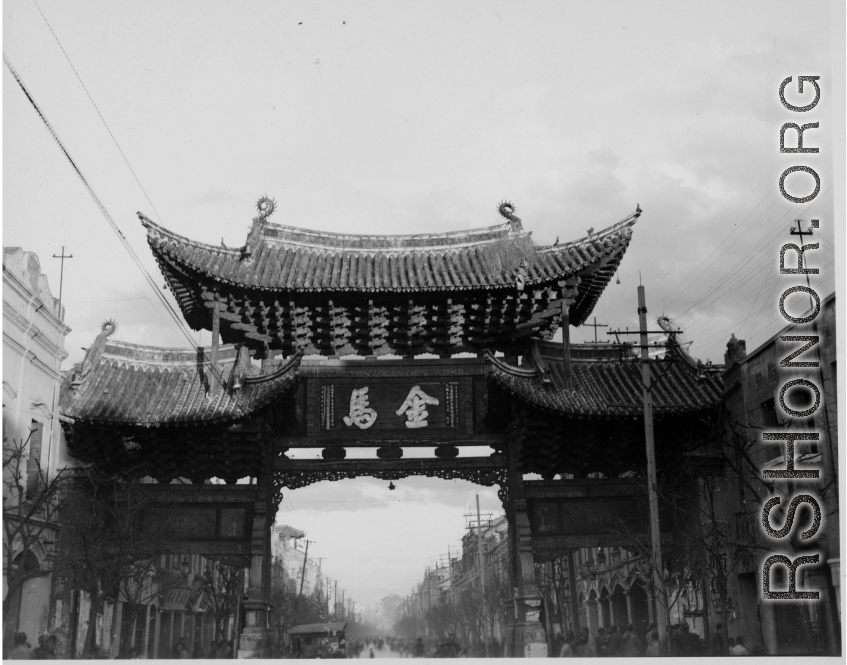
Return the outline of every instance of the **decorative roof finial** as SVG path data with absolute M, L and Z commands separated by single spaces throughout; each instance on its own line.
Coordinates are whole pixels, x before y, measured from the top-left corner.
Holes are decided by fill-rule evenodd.
M 512 231 L 517 232 L 522 230 L 521 219 L 514 214 L 516 209 L 513 203 L 503 200 L 498 206 L 499 213 L 510 222 Z
M 101 326 L 101 330 L 92 345 L 87 351 L 79 373 L 78 382 L 81 382 L 89 374 L 99 361 L 100 356 L 105 348 L 107 338 L 111 336 L 116 330 L 118 325 L 114 319 L 107 319 Z
M 257 203 L 257 209 L 259 212 L 257 219 L 265 220 L 275 211 L 276 205 L 274 200 L 266 196 L 262 196 Z

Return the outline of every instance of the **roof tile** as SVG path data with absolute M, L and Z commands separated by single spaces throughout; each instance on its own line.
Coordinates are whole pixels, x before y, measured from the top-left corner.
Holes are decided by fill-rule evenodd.
M 621 361 L 572 359 L 572 391 L 565 390 L 562 360 L 545 357 L 551 383 L 542 383 L 531 361 L 520 367 L 513 367 L 488 354 L 489 376 L 525 402 L 557 412 L 578 417 L 625 417 L 640 416 L 643 412 L 642 402 L 641 365 L 637 359 Z M 666 362 L 650 361 L 651 375 L 655 381 L 667 369 L 654 394 L 654 411 L 657 415 L 679 413 L 696 412 L 716 406 L 722 399 L 722 381 L 717 374 L 707 374 L 700 379 L 682 362 L 675 362 L 668 368 Z
M 230 418 L 237 419 L 245 417 L 293 384 L 299 367 L 300 355 L 294 357 L 267 376 L 246 376 L 240 390 L 232 391 L 222 387 L 216 397 L 207 396 L 205 381 L 206 373 L 197 358 L 197 349 L 167 349 L 110 341 L 96 364 L 72 393 L 69 402 L 63 407 L 63 414 L 78 421 L 101 422 L 153 426 L 165 424 L 191 424 Z M 221 347 L 222 356 L 226 356 L 221 372 L 225 384 L 232 371 L 234 355 L 232 347 Z

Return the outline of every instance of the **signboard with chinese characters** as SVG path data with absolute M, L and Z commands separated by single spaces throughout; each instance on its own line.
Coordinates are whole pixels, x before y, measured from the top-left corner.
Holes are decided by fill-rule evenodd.
M 323 360 L 304 363 L 300 370 L 300 383 L 297 399 L 296 426 L 290 436 L 284 436 L 284 445 L 292 447 L 333 446 L 380 446 L 386 443 L 408 445 L 437 445 L 441 443 L 464 445 L 488 445 L 499 443 L 502 433 L 486 430 L 485 423 L 487 404 L 487 381 L 484 363 L 479 359 L 456 360 L 436 360 L 412 361 L 390 360 L 365 361 L 357 360 Z
M 321 384 L 321 429 L 325 431 L 340 430 L 353 427 L 362 430 L 399 430 L 428 428 L 437 429 L 460 427 L 459 410 L 460 383 L 456 381 L 412 383 L 408 381 L 367 385 L 354 381 L 339 381 Z
M 532 535 L 533 549 L 542 560 L 556 557 L 570 550 L 583 547 L 619 547 L 647 543 L 649 536 L 649 514 L 645 485 L 637 479 L 576 479 L 552 481 L 526 481 L 525 488 Z M 660 508 L 660 519 L 663 532 L 670 526 L 669 516 Z

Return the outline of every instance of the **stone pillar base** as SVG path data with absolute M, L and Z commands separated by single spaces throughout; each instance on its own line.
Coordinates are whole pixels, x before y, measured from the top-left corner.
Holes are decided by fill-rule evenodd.
M 244 601 L 243 608 L 245 620 L 245 627 L 240 635 L 238 652 L 236 657 L 240 659 L 257 658 L 270 658 L 270 631 L 268 627 L 268 615 L 270 606 L 267 602 L 258 600 L 254 601 Z
M 548 658 L 548 651 L 545 627 L 540 623 L 540 615 L 541 599 L 536 597 L 519 597 L 508 602 L 511 624 L 505 628 L 509 647 L 507 656 L 514 658 Z

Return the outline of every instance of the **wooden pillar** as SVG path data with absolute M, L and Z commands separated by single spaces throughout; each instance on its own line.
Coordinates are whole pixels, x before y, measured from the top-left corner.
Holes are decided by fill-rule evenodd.
M 260 441 L 264 448 L 265 462 L 261 477 L 257 477 L 256 499 L 254 512 L 250 567 L 248 574 L 248 600 L 244 601 L 242 609 L 244 616 L 244 628 L 239 636 L 237 658 L 268 658 L 270 654 L 270 631 L 269 627 L 271 567 L 271 526 L 274 518 L 273 485 L 272 469 L 273 465 L 271 439 L 259 433 Z
M 510 534 L 511 555 L 513 576 L 512 581 L 514 597 L 511 604 L 516 611 L 509 615 L 515 623 L 510 630 L 512 642 L 509 656 L 514 657 L 547 657 L 547 641 L 544 627 L 540 621 L 542 599 L 536 587 L 530 524 L 522 476 L 519 467 L 521 440 L 519 435 L 510 437 L 507 446 Z
M 211 337 L 212 341 L 209 378 L 210 394 L 216 394 L 219 386 L 218 374 L 219 370 L 218 362 L 220 337 L 220 312 L 218 303 L 215 301 L 215 305 L 212 309 L 212 328 Z

